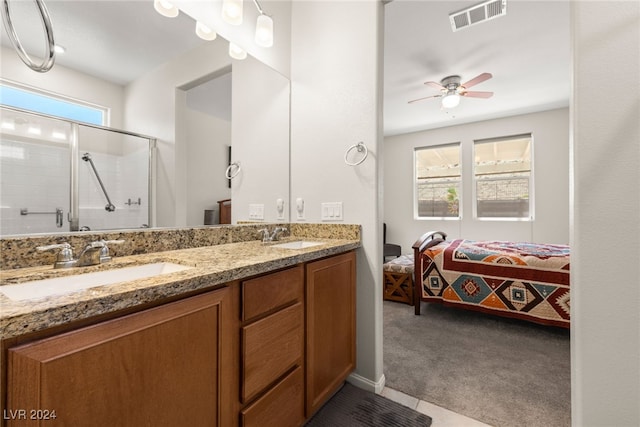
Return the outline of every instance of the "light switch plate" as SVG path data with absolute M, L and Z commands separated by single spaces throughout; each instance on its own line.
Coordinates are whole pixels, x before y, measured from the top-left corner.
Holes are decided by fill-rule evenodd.
M 321 221 L 343 221 L 343 215 L 342 202 L 326 202 L 321 204 Z
M 249 207 L 249 219 L 258 220 L 264 220 L 264 204 L 250 204 Z

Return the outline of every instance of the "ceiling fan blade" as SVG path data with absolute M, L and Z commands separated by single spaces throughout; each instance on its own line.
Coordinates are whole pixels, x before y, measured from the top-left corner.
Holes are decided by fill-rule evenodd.
M 446 88 L 439 83 L 431 81 L 428 81 L 423 84 L 428 85 L 429 85 L 436 88 L 440 90 L 446 90 Z
M 412 103 L 423 100 L 431 98 L 437 98 L 443 96 L 441 95 L 431 95 L 433 96 L 429 96 L 408 101 L 408 103 Z
M 463 96 L 469 97 L 484 98 L 489 98 L 493 96 L 493 92 L 477 91 L 465 91 L 460 94 Z
M 492 78 L 492 74 L 490 73 L 486 73 L 486 72 L 479 75 L 465 83 L 461 85 L 465 88 L 469 88 L 480 83 Z

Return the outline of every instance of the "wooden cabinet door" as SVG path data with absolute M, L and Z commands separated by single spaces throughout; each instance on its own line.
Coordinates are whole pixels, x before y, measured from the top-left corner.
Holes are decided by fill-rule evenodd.
M 230 343 L 232 328 L 225 327 L 232 317 L 227 300 L 231 292 L 226 288 L 204 294 L 10 349 L 8 353 L 8 411 L 27 410 L 27 420 L 16 416 L 8 422 L 9 426 L 38 425 L 110 427 L 117 426 L 214 426 L 231 424 L 224 411 L 233 405 L 226 394 L 221 392 L 222 382 L 233 381 L 223 369 L 232 360 Z M 51 421 L 29 419 L 30 410 L 55 411 L 56 420 Z
M 242 411 L 240 418 L 242 427 L 297 427 L 302 425 L 305 419 L 304 412 L 304 387 L 303 368 L 299 365 L 294 371 L 289 374 L 281 381 L 262 396 Z
M 356 327 L 355 309 L 356 299 L 356 264 L 354 251 L 344 254 L 307 264 L 306 301 L 307 312 L 306 321 L 307 340 L 306 345 L 306 416 L 310 417 L 329 398 L 355 367 L 356 347 L 355 343 Z

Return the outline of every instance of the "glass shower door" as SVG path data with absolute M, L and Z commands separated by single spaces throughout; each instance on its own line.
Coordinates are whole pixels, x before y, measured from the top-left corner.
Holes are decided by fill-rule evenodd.
M 78 216 L 80 229 L 102 230 L 139 228 L 149 226 L 149 164 L 150 142 L 148 138 L 126 134 L 88 126 L 78 125 L 78 197 L 79 209 Z

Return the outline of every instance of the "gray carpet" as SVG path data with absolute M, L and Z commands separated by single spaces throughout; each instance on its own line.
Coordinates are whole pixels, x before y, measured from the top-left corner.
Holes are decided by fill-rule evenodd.
M 421 316 L 415 316 L 413 306 L 384 300 L 384 370 L 387 386 L 407 394 L 497 427 L 533 426 L 560 427 L 570 426 L 570 342 L 568 329 L 547 327 L 513 319 L 509 319 L 423 302 Z
M 371 392 L 367 392 L 346 382 L 343 387 L 304 425 L 308 427 L 430 427 L 432 418 Z

